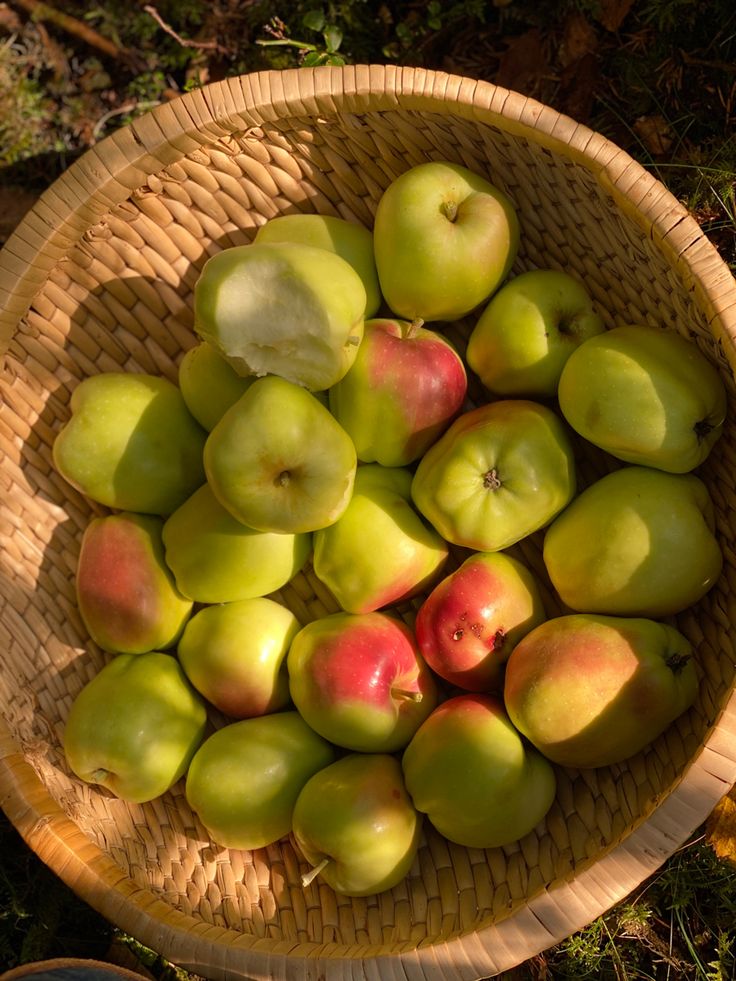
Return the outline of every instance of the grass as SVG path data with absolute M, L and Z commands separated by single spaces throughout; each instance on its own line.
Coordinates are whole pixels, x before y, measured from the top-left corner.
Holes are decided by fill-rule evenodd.
M 656 175 L 693 214 L 731 268 L 736 270 L 736 12 L 732 0 L 711 0 L 706 17 L 698 0 L 431 0 L 249 0 L 158 0 L 152 11 L 117 0 L 59 0 L 58 6 L 81 30 L 28 16 L 22 3 L 0 4 L 0 196 L 7 206 L 21 199 L 25 206 L 90 145 L 154 105 L 207 82 L 240 72 L 305 64 L 370 62 L 423 65 L 502 83 L 536 97 L 610 137 Z M 631 896 L 568 940 L 510 972 L 508 981 L 563 981 L 588 978 L 603 981 L 732 981 L 736 976 L 736 868 L 716 857 L 702 830 Z M 134 960 L 157 979 L 180 981 L 183 973 L 132 938 L 121 934 L 76 897 L 27 849 L 7 820 L 0 815 L 0 970 L 38 959 L 60 956 L 105 957 L 113 945 L 128 950 Z M 4 236 L 21 216 L 19 212 L 0 228 Z

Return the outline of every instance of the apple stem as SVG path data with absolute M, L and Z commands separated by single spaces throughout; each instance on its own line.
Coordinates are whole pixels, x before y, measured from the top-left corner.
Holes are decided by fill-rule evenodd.
M 411 691 L 405 689 L 395 688 L 391 688 L 391 695 L 394 697 L 406 699 L 416 703 L 422 702 L 423 695 L 421 692 Z
M 304 888 L 308 887 L 312 882 L 322 871 L 330 861 L 330 857 L 325 857 L 318 865 L 313 867 L 301 876 L 301 883 Z
M 441 210 L 444 215 L 450 222 L 454 222 L 457 218 L 458 208 L 457 203 L 453 201 L 445 201 L 441 206 Z
M 416 335 L 419 329 L 423 326 L 424 322 L 422 318 L 417 317 L 413 319 L 406 329 L 404 335 L 405 339 L 411 339 Z

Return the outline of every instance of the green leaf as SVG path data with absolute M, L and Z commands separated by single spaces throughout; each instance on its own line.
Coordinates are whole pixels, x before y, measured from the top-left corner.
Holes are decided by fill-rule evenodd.
M 324 53 L 316 51 L 312 51 L 306 55 L 303 61 L 304 66 L 312 67 L 324 64 L 327 57 L 328 56 Z
M 323 35 L 326 45 L 328 53 L 334 53 L 338 51 L 343 39 L 342 31 L 337 27 L 333 25 L 329 25 L 324 30 Z
M 315 9 L 307 12 L 303 17 L 303 25 L 309 29 L 320 33 L 323 30 L 325 23 L 324 11 Z
M 328 55 L 325 62 L 327 65 L 338 66 L 342 66 L 346 64 L 345 60 L 342 56 L 338 55 Z

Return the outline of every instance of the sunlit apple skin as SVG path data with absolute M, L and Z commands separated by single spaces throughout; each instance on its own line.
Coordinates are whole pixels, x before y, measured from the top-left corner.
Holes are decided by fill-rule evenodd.
M 293 816 L 293 834 L 296 844 L 312 868 L 307 878 L 315 874 L 340 895 L 359 897 L 374 895 L 394 887 L 410 872 L 418 850 L 423 820 L 416 810 L 407 793 L 399 760 L 388 754 L 347 754 L 307 780 L 297 799 Z
M 564 603 L 573 611 L 656 618 L 677 613 L 701 599 L 714 585 L 722 570 L 723 554 L 715 532 L 714 506 L 706 485 L 695 474 L 672 474 L 646 467 L 627 466 L 606 475 L 584 489 L 547 529 L 543 544 L 543 559 L 552 584 Z
M 623 325 L 589 339 L 572 354 L 561 375 L 558 394 L 560 409 L 571 426 L 586 439 L 624 462 L 651 467 L 674 473 L 689 472 L 704 462 L 723 431 L 727 405 L 725 387 L 717 369 L 709 362 L 696 345 L 673 331 L 638 325 Z
M 698 689 L 698 678 L 691 644 L 678 630 L 666 624 L 644 618 L 609 617 L 592 614 L 573 614 L 551 619 L 530 632 L 514 649 L 507 664 L 504 695 L 507 711 L 516 728 L 549 759 L 564 766 L 589 768 L 612 765 L 625 760 L 646 747 L 693 703 Z
M 172 655 L 159 652 L 148 652 L 140 654 L 119 654 L 96 674 L 76 696 L 65 723 L 63 743 L 67 761 L 72 771 L 82 780 L 103 786 L 123 800 L 141 804 L 162 795 L 184 775 L 195 752 L 204 738 L 207 715 L 205 702 L 189 683 L 177 659 Z
M 308 779 L 335 759 L 335 749 L 310 728 L 296 711 L 283 711 L 231 723 L 217 730 L 204 741 L 190 763 L 185 788 L 187 801 L 214 842 L 223 847 L 250 850 L 266 847 L 291 833 L 294 806 L 300 791 Z
M 389 308 L 396 316 L 412 321 L 418 318 L 428 322 L 456 320 L 466 315 L 487 299 L 508 274 L 518 249 L 519 227 L 515 209 L 507 195 L 488 181 L 462 166 L 442 161 L 434 161 L 414 166 L 395 179 L 385 190 L 377 205 L 373 229 L 374 251 L 381 290 Z
M 373 252 L 373 236 L 369 229 L 354 222 L 334 216 L 306 213 L 292 213 L 275 216 L 259 228 L 254 239 L 255 243 L 293 241 L 334 252 L 346 260 L 361 278 L 366 292 L 365 318 L 374 316 L 381 304 L 381 297 Z
M 603 331 L 604 325 L 584 284 L 563 270 L 535 269 L 518 275 L 501 286 L 481 313 L 469 337 L 466 353 L 467 363 L 489 391 L 497 396 L 543 398 L 555 396 L 563 367 L 571 354 L 584 340 Z
M 556 778 L 551 764 L 533 747 L 526 745 L 508 717 L 501 698 L 490 694 L 466 693 L 451 698 L 440 704 L 419 729 L 403 753 L 401 762 L 407 789 L 417 809 L 425 814 L 437 831 L 456 844 L 476 848 L 499 847 L 521 839 L 543 819 L 552 805 L 556 791 Z
M 418 463 L 412 485 L 412 499 L 420 512 L 448 542 L 477 551 L 496 551 L 506 548 L 549 523 L 571 501 L 576 489 L 576 475 L 571 441 L 563 422 L 549 407 L 529 400 L 509 399 L 489 403 L 462 414 L 425 454 Z
M 180 592 L 166 563 L 162 539 L 163 519 L 157 516 L 122 512 L 92 519 L 85 530 L 81 543 L 75 581 L 78 609 L 93 641 L 108 652 L 138 654 L 155 650 L 165 650 L 175 643 L 192 611 L 192 601 Z
M 353 362 L 362 337 L 367 295 L 361 278 L 347 261 L 334 252 L 295 242 L 264 242 L 226 248 L 207 260 L 194 287 L 195 330 L 201 340 L 209 341 L 242 375 L 275 374 L 315 392 L 325 390 L 340 380 Z
M 179 365 L 178 377 L 181 393 L 190 412 L 203 428 L 209 432 L 224 414 L 248 388 L 257 376 L 240 376 L 228 361 L 209 343 L 201 341 L 185 353 Z
M 314 533 L 313 569 L 316 575 L 330 590 L 344 611 L 354 613 L 367 613 L 408 599 L 425 589 L 436 580 L 449 556 L 449 549 L 444 539 L 420 517 L 411 502 L 412 473 L 407 469 L 383 467 L 377 464 L 366 464 L 357 468 L 353 495 L 343 515 L 333 525 Z
M 415 633 L 420 650 L 430 668 L 447 682 L 468 691 L 485 692 L 502 691 L 504 666 L 514 647 L 522 637 L 547 617 L 537 581 L 529 569 L 519 561 L 503 553 L 474 553 L 435 587 L 418 610 L 415 623 Z
M 202 454 L 206 433 L 189 412 L 177 386 L 163 377 L 132 372 L 108 372 L 84 378 L 74 389 L 70 403 L 71 415 L 56 437 L 52 449 L 54 464 L 59 472 L 71 485 L 92 500 L 118 510 L 168 515 L 205 481 Z
M 401 621 L 380 611 L 364 614 L 337 613 L 314 621 L 301 629 L 292 642 L 287 660 L 292 701 L 307 723 L 325 738 L 343 748 L 365 752 L 392 752 L 403 748 L 421 723 L 433 709 L 438 695 L 436 682 L 420 655 L 411 630 Z
M 256 531 L 236 519 L 219 502 L 206 482 L 165 521 L 162 532 L 166 563 L 174 575 L 179 590 L 186 596 L 199 603 L 224 603 L 266 595 L 279 589 L 291 580 L 305 564 L 313 546 L 310 534 L 283 534 Z
M 353 442 L 322 402 L 304 388 L 275 375 L 257 380 L 220 420 L 209 435 L 204 448 L 204 462 L 207 479 L 218 501 L 239 521 L 254 530 L 290 534 L 307 533 L 329 525 L 342 515 L 352 495 L 357 459 Z
M 462 359 L 452 345 L 437 333 L 414 323 L 394 318 L 366 320 L 363 341 L 351 369 L 329 392 L 330 409 L 354 442 L 359 460 L 390 466 L 404 466 L 417 461 L 462 410 L 467 390 L 467 377 Z
M 205 606 L 189 620 L 178 643 L 177 654 L 190 682 L 206 699 L 231 719 L 243 719 L 259 716 L 285 708 L 290 700 L 286 661 L 289 645 L 301 626 L 296 617 L 284 606 L 267 597 L 257 597 L 234 602 Z

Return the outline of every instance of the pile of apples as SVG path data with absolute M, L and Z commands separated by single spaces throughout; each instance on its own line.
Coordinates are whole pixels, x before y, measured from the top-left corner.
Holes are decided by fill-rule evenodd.
M 727 399 L 719 374 L 691 341 L 660 327 L 628 324 L 606 329 L 583 284 L 562 270 L 536 269 L 508 278 L 519 244 L 520 226 L 511 200 L 487 180 L 461 166 L 432 161 L 409 169 L 388 187 L 378 203 L 372 231 L 337 217 L 289 214 L 264 223 L 250 245 L 225 249 L 207 261 L 194 289 L 197 342 L 180 361 L 179 384 L 143 373 L 110 372 L 87 378 L 73 392 L 70 416 L 53 443 L 54 464 L 72 486 L 110 511 L 92 519 L 83 536 L 76 577 L 79 610 L 93 642 L 115 657 L 78 693 L 65 723 L 64 748 L 72 773 L 131 802 L 149 802 L 185 776 L 186 798 L 214 843 L 255 850 L 291 834 L 310 871 L 343 895 L 370 895 L 394 886 L 413 866 L 424 818 L 451 842 L 480 849 L 507 845 L 542 822 L 556 795 L 555 767 L 602 767 L 626 760 L 654 739 L 695 700 L 699 675 L 691 643 L 666 619 L 698 601 L 715 583 L 723 566 L 708 489 L 692 471 L 704 462 L 723 429 Z M 277 597 L 307 563 L 341 611 L 303 623 Z M 505 550 L 542 529 L 545 570 L 565 615 L 550 616 L 533 570 Z M 579 491 L 573 446 L 587 442 L 609 456 L 611 471 Z M 463 355 L 441 331 L 465 317 L 475 317 Z M 488 401 L 473 408 L 467 396 L 469 370 L 482 382 Z M 397 616 L 396 605 L 416 598 L 412 625 Z

